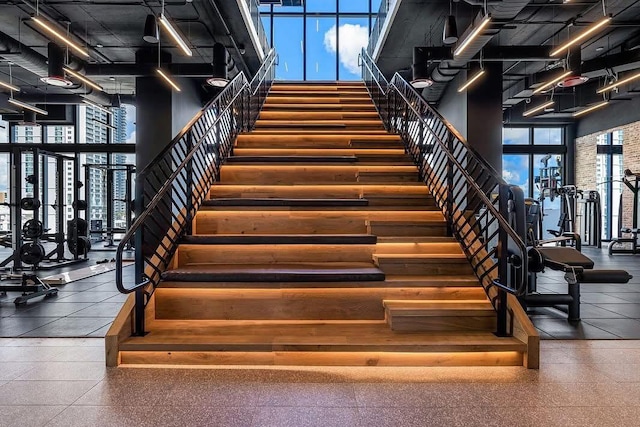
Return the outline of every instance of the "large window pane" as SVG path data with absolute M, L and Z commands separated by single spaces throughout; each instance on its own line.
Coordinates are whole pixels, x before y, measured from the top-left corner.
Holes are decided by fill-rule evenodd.
M 624 131 L 620 129 L 612 132 L 612 145 L 623 145 L 624 136 L 623 133 Z
M 529 189 L 529 155 L 513 155 L 509 154 L 507 155 L 503 155 L 503 178 L 507 183 L 520 186 L 523 190 L 526 197 L 531 197 Z
M 273 46 L 272 40 L 271 37 L 271 19 L 270 15 L 262 15 L 261 18 L 262 23 L 267 39 L 269 46 Z
M 306 52 L 306 74 L 307 80 L 327 80 L 331 81 L 336 80 L 336 56 L 335 45 L 330 44 L 335 40 L 336 22 L 335 17 L 314 17 L 307 19 L 306 29 L 307 33 L 306 41 L 307 45 Z
M 42 129 L 40 125 L 33 126 L 25 125 L 15 125 L 14 128 L 13 141 L 11 142 L 18 143 L 34 143 L 38 144 L 42 142 Z
M 624 188 L 626 188 L 622 182 L 624 172 L 623 160 L 623 156 L 615 153 L 612 157 L 612 173 L 611 186 L 612 198 L 611 221 L 611 238 L 618 237 L 620 229 L 624 226 L 623 220 L 620 216 L 621 196 Z M 613 140 L 615 142 L 615 132 Z M 631 227 L 631 224 L 626 225 Z
M 358 57 L 363 47 L 367 47 L 368 41 L 369 31 L 368 27 L 369 21 L 368 17 L 340 17 L 339 22 L 338 38 L 337 45 L 332 45 L 334 50 L 339 49 L 339 71 L 338 80 L 361 80 L 361 71 L 358 62 Z M 334 43 L 332 38 L 329 43 Z
M 562 128 L 534 128 L 534 145 L 563 145 L 562 132 Z
M 336 0 L 305 0 L 307 12 L 331 12 L 336 13 Z M 346 0 L 349 2 L 355 0 Z
M 596 160 L 596 188 L 600 195 L 602 202 L 602 239 L 609 239 L 611 236 L 612 227 L 611 220 L 611 210 L 612 206 L 607 201 L 609 200 L 611 189 L 609 171 L 610 170 L 611 156 L 604 154 L 598 154 Z
M 0 203 L 9 203 L 9 153 L 0 153 Z M 0 232 L 6 232 L 10 231 L 10 206 L 0 205 Z M 6 139 L 2 139 L 4 135 L 0 133 L 0 143 L 6 143 Z M 0 131 L 2 131 L 1 127 Z
M 527 145 L 530 143 L 529 138 L 529 128 L 503 128 L 503 145 Z
M 303 80 L 303 24 L 302 17 L 290 17 L 276 16 L 274 19 L 274 45 L 279 55 L 279 62 L 276 71 L 276 79 L 283 80 Z
M 369 0 L 347 0 L 349 1 L 341 0 L 339 7 L 339 12 L 358 13 L 369 13 Z
M 550 187 L 558 187 L 563 185 L 562 174 L 564 167 L 564 160 L 562 155 L 534 155 L 533 160 L 533 175 L 535 177 L 535 184 L 533 190 L 533 198 L 539 199 L 541 191 L 543 186 Z M 542 235 L 544 239 L 554 237 L 546 230 L 557 230 L 559 227 L 558 223 L 560 219 L 561 200 L 558 196 L 551 199 L 547 191 L 543 204 L 543 226 Z M 542 160 L 546 160 L 547 165 L 546 169 Z
M 107 113 L 100 109 L 89 106 L 78 106 L 79 143 L 96 144 L 106 144 L 108 141 L 108 128 L 103 123 L 108 123 L 110 120 Z

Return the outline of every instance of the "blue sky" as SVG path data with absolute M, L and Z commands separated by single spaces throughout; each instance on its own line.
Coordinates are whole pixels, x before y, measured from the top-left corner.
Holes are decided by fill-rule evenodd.
M 321 16 L 313 16 L 313 12 L 336 12 L 336 1 L 318 0 L 307 0 L 306 5 L 308 14 L 306 20 L 306 46 L 304 42 L 304 27 L 303 16 L 290 16 L 274 15 L 273 26 L 273 43 L 279 56 L 279 63 L 276 73 L 278 79 L 287 80 L 302 80 L 306 51 L 306 80 L 360 80 L 360 70 L 357 63 L 359 51 L 368 44 L 369 22 L 368 16 L 352 17 L 340 16 L 337 24 L 335 17 Z M 369 8 L 369 0 L 350 0 L 340 2 L 340 12 L 352 12 L 368 14 Z M 302 8 L 290 7 L 274 8 L 274 11 L 301 12 Z M 269 18 L 263 16 L 263 24 L 268 36 L 271 31 Z M 380 0 L 373 0 L 373 11 L 379 8 Z M 340 60 L 336 76 L 336 58 Z

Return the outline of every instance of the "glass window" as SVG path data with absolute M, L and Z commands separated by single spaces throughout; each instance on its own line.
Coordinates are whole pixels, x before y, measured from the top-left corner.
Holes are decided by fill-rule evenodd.
M 276 69 L 276 79 L 283 80 L 303 80 L 303 56 L 304 52 L 303 39 L 303 24 L 302 17 L 274 16 L 274 43 L 279 55 L 279 62 Z
M 269 46 L 273 46 L 271 35 L 271 19 L 270 15 L 262 15 L 261 18 L 262 23 L 267 39 Z
M 558 187 L 564 185 L 563 180 L 564 159 L 562 155 L 533 155 L 533 173 L 535 184 L 533 188 L 533 199 L 540 199 L 541 188 L 545 186 Z M 554 238 L 547 230 L 555 230 L 559 229 L 561 202 L 560 197 L 554 197 L 553 200 L 546 194 L 542 205 L 543 221 L 543 238 Z
M 369 13 L 369 0 L 347 0 L 349 1 L 341 0 L 339 6 L 339 12 L 356 13 Z
M 331 12 L 336 13 L 336 0 L 305 0 L 307 12 Z M 355 1 L 353 0 L 348 0 L 347 2 Z
M 368 27 L 369 23 L 368 17 L 347 17 L 341 16 L 339 20 L 338 41 L 330 36 L 328 41 L 333 51 L 339 49 L 339 80 L 361 80 L 361 74 L 360 66 L 358 64 L 358 57 L 361 52 L 362 48 L 366 47 L 368 43 L 369 31 Z
M 42 130 L 40 125 L 33 126 L 27 125 L 14 125 L 13 141 L 11 142 L 18 143 L 34 143 L 38 144 L 42 142 Z
M 612 132 L 612 145 L 623 145 L 624 136 L 623 135 L 623 130 L 620 129 Z
M 507 183 L 520 186 L 523 190 L 526 197 L 531 197 L 529 186 L 529 155 L 520 155 L 508 154 L 503 156 L 503 172 L 502 170 L 503 178 Z
M 529 128 L 503 128 L 503 145 L 528 145 L 530 142 L 529 132 Z
M 336 80 L 336 55 L 335 46 L 331 43 L 335 41 L 336 21 L 334 17 L 308 17 L 306 28 L 306 41 L 307 45 L 306 52 L 306 76 L 307 80 L 324 80 L 331 81 Z
M 534 134 L 533 141 L 534 145 L 563 145 L 562 132 L 562 128 L 534 128 Z

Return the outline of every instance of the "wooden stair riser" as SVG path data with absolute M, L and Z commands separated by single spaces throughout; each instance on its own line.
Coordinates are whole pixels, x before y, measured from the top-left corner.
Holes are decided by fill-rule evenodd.
M 445 242 L 423 243 L 386 243 L 378 242 L 375 246 L 374 253 L 379 254 L 463 254 L 462 249 L 458 242 Z
M 219 264 L 265 264 L 311 262 L 371 262 L 374 245 L 319 245 L 315 244 L 309 245 L 300 244 L 282 245 L 201 245 L 181 244 L 176 255 L 178 267 L 190 265 Z
M 409 236 L 447 236 L 447 227 L 444 221 L 435 223 L 409 222 L 376 221 L 367 221 L 367 233 L 382 237 Z
M 324 183 L 386 183 L 390 184 L 399 183 L 418 183 L 418 174 L 414 166 L 349 166 L 333 165 L 329 166 L 323 165 L 304 166 L 290 165 L 235 165 L 229 164 L 221 167 L 221 181 L 230 184 L 250 185 L 254 184 L 259 185 L 267 182 L 272 185 L 286 185 Z
M 375 112 L 377 111 L 375 107 L 372 103 L 365 103 L 363 100 L 363 103 L 328 103 L 306 104 L 297 104 L 293 103 L 289 104 L 283 103 L 265 103 L 262 110 L 263 112 L 270 111 L 289 111 L 293 112 L 302 111 L 310 111 L 314 112 L 327 111 L 362 112 Z
M 371 102 L 370 98 L 367 96 L 362 96 L 361 94 L 355 93 L 342 96 L 335 94 L 327 94 L 323 96 L 313 95 L 315 96 L 296 96 L 294 93 L 289 96 L 282 95 L 266 97 L 265 105 L 292 104 L 298 103 L 299 104 L 335 104 L 339 105 L 350 104 L 361 104 Z
M 271 110 L 267 111 L 262 111 L 257 120 L 289 120 L 294 121 L 317 120 L 332 120 L 355 119 L 379 119 L 379 114 L 375 111 L 278 111 Z
M 433 260 L 413 258 L 409 254 L 405 257 L 395 258 L 389 258 L 382 255 L 374 255 L 375 264 L 386 274 L 397 275 L 452 275 L 459 274 L 466 275 L 473 274 L 473 270 L 466 259 L 455 258 L 449 259 L 444 258 Z
M 407 288 L 325 288 L 311 289 L 307 288 L 289 289 L 180 289 L 158 288 L 156 292 L 155 307 L 156 319 L 163 320 L 304 320 L 385 320 L 384 299 L 422 300 L 437 295 L 444 301 L 449 300 L 446 288 L 437 289 Z
M 496 313 L 494 312 L 490 317 L 484 316 L 464 315 L 466 316 L 455 315 L 451 316 L 444 312 L 438 316 L 395 316 L 391 319 L 387 320 L 392 330 L 398 332 L 432 332 L 455 331 L 486 331 L 488 332 L 496 330 Z
M 366 232 L 366 221 L 372 219 L 379 220 L 392 219 L 396 221 L 431 220 L 435 223 L 443 216 L 438 212 L 416 211 L 331 211 L 327 210 L 309 211 L 225 211 L 202 211 L 198 212 L 194 221 L 194 233 L 199 234 L 360 234 L 376 234 Z
M 485 297 L 481 300 L 455 300 L 439 301 L 426 299 L 422 301 L 416 299 L 406 300 L 385 300 L 383 304 L 385 308 L 385 317 L 392 330 L 407 332 L 436 332 L 459 331 L 495 331 L 497 316 L 489 300 Z
M 428 190 L 425 186 L 381 185 L 365 185 L 355 184 L 353 185 L 311 185 L 289 186 L 255 185 L 212 185 L 209 198 L 239 198 L 243 197 L 252 198 L 317 198 L 321 199 L 332 198 L 348 199 L 353 198 L 366 198 L 370 205 L 412 205 L 426 203 L 433 206 L 433 198 L 428 194 Z

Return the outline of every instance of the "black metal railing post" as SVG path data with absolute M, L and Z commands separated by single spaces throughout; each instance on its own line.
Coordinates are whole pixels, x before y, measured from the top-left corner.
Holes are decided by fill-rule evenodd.
M 508 278 L 509 264 L 508 235 L 506 230 L 502 226 L 498 232 L 498 246 L 497 251 L 498 273 L 498 281 L 501 283 L 507 283 Z M 497 326 L 496 335 L 502 337 L 507 336 L 507 294 L 505 290 L 498 288 L 497 301 Z M 499 193 L 498 195 L 499 213 L 504 218 L 508 218 L 509 214 L 509 186 L 506 184 L 499 184 L 498 188 Z
M 186 191 L 185 197 L 187 203 L 185 207 L 186 209 L 186 216 L 185 235 L 192 235 L 192 227 L 194 211 L 194 190 L 193 167 L 193 157 L 187 164 L 185 169 Z M 187 135 L 188 145 L 188 153 L 194 148 L 195 144 L 193 130 L 189 130 Z
M 454 167 L 453 163 L 451 159 L 447 158 L 446 174 L 447 188 L 446 213 L 447 215 L 447 233 L 450 237 L 453 232 L 453 219 L 454 197 Z M 453 152 L 453 135 L 449 132 L 447 132 L 447 146 L 450 152 Z

